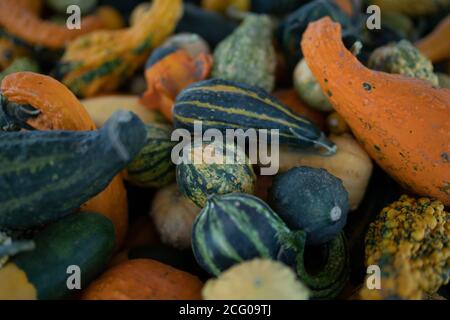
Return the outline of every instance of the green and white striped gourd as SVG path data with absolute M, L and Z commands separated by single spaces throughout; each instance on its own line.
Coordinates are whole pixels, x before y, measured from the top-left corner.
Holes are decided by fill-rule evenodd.
M 203 132 L 209 129 L 217 129 L 225 133 L 227 129 L 257 129 L 278 130 L 279 143 L 289 145 L 300 149 L 315 148 L 325 149 L 324 154 L 335 154 L 336 146 L 314 124 L 291 111 L 290 109 L 264 90 L 244 84 L 220 79 L 213 79 L 197 83 L 184 90 L 177 98 L 174 109 L 174 123 L 176 128 L 184 128 L 193 133 L 195 122 L 201 123 Z M 270 139 L 270 131 L 267 139 Z
M 208 272 L 216 276 L 225 270 L 238 263 L 256 258 L 264 258 L 278 260 L 290 266 L 296 271 L 299 278 L 310 290 L 312 298 L 332 298 L 337 296 L 347 282 L 349 274 L 347 244 L 343 233 L 323 246 L 326 261 L 318 272 L 311 276 L 306 270 L 304 256 L 306 237 L 306 233 L 302 231 L 292 232 L 275 212 L 263 201 L 251 195 L 235 193 L 221 196 L 210 197 L 206 205 L 194 222 L 192 238 L 192 244 L 194 255 L 200 266 Z
M 214 143 L 210 144 L 196 144 L 187 146 L 182 150 L 189 158 L 187 162 L 177 165 L 176 173 L 178 186 L 182 193 L 200 207 L 204 207 L 209 196 L 219 194 L 218 195 L 236 192 L 253 193 L 255 188 L 256 178 L 252 165 L 244 152 L 234 144 L 223 144 L 223 146 Z M 231 161 L 226 160 L 228 154 Z M 218 157 L 214 158 L 215 154 Z
M 151 123 L 146 125 L 147 131 L 147 143 L 139 154 L 127 168 L 127 179 L 133 184 L 142 187 L 151 187 L 160 188 L 174 181 L 175 179 L 175 166 L 171 159 L 172 150 L 176 143 L 171 141 L 171 135 L 172 129 L 170 126 L 162 124 Z
M 238 28 L 229 36 L 219 44 L 214 52 L 214 63 L 212 73 L 212 77 L 245 83 L 254 86 L 258 86 L 270 92 L 274 89 L 275 83 L 276 56 L 272 41 L 272 22 L 268 15 L 263 15 L 249 14 Z
M 0 229 L 25 229 L 45 224 L 58 219 L 72 212 L 88 200 L 103 190 L 118 173 L 125 168 L 140 151 L 146 142 L 146 131 L 145 126 L 137 116 L 130 112 L 120 111 L 115 113 L 102 129 L 95 131 L 34 131 L 0 132 L 0 148 L 2 155 L 0 159 Z

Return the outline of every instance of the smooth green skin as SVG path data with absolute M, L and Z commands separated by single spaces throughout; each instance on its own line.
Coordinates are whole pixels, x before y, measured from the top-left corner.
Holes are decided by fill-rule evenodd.
M 276 55 L 272 42 L 272 24 L 269 16 L 249 14 L 239 27 L 228 37 L 220 43 L 214 52 L 214 63 L 212 73 L 212 77 L 233 81 L 235 81 L 262 88 L 269 92 L 273 91 L 275 84 Z
M 146 142 L 146 131 L 145 126 L 137 116 L 130 112 L 118 111 L 108 121 L 101 130 L 85 132 L 76 131 L 36 131 L 0 132 L 0 190 L 0 229 L 27 229 L 45 224 L 58 219 L 72 212 L 88 200 L 102 191 L 118 173 L 124 169 L 140 151 Z
M 115 245 L 115 237 L 113 223 L 101 214 L 84 212 L 73 214 L 47 227 L 34 238 L 36 248 L 32 251 L 19 254 L 13 258 L 12 262 L 25 272 L 29 281 L 37 289 L 38 299 L 63 299 L 80 290 L 68 290 L 66 282 L 72 273 L 67 274 L 67 267 L 74 265 L 81 269 L 81 288 L 85 289 L 89 283 L 99 275 L 112 255 Z

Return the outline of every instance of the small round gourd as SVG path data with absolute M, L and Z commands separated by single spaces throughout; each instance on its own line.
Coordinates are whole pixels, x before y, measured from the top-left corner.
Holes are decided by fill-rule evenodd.
M 293 230 L 304 230 L 307 234 L 307 242 L 310 244 L 322 244 L 331 240 L 337 236 L 346 224 L 349 209 L 348 194 L 342 183 L 342 181 L 330 174 L 326 170 L 306 167 L 296 167 L 280 175 L 275 178 L 273 184 L 270 194 L 271 201 L 274 209 L 286 223 L 289 228 Z
M 221 274 L 217 279 L 212 279 L 207 282 L 203 288 L 202 293 L 203 299 L 208 300 L 307 300 L 309 297 L 309 291 L 298 279 L 296 275 L 290 268 L 279 262 L 266 259 L 255 259 L 253 260 L 244 262 L 234 266 Z
M 305 102 L 312 108 L 316 110 L 321 111 L 328 112 L 334 110 L 331 104 L 326 96 L 323 92 L 319 84 L 306 63 L 305 59 L 302 59 L 298 64 L 294 72 L 294 85 L 295 89 L 304 102 Z
M 190 155 L 190 160 L 178 165 L 176 172 L 177 182 L 181 192 L 201 208 L 204 207 L 209 196 L 219 194 L 219 195 L 236 192 L 240 192 L 253 194 L 255 189 L 256 177 L 251 164 L 244 151 L 232 144 L 224 144 L 223 149 L 217 144 L 195 144 L 184 148 L 183 152 Z M 231 154 L 234 160 L 238 160 L 240 162 L 227 164 L 227 154 Z
M 162 242 L 170 246 L 180 249 L 188 249 L 191 245 L 191 241 L 192 225 L 200 210 L 193 202 L 180 193 L 177 184 L 172 184 L 159 190 L 155 196 L 150 213 L 150 215 L 160 235 Z

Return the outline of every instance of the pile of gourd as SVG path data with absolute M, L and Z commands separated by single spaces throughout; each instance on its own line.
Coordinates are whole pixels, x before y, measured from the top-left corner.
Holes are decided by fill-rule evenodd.
M 0 299 L 238 299 L 438 299 L 449 296 L 450 255 L 450 185 L 450 1 L 363 0 L 214 0 L 192 1 L 172 0 L 134 1 L 0 0 Z M 179 145 L 171 138 L 175 128 L 194 133 L 195 123 L 201 121 L 203 132 L 212 129 L 279 129 L 279 172 L 274 176 L 263 175 L 265 159 L 254 160 L 234 143 L 226 143 L 222 151 L 215 143 L 186 144 L 177 151 L 192 157 L 203 154 L 200 161 L 174 164 L 172 154 Z M 66 9 L 71 3 L 81 6 L 81 29 L 68 29 Z M 366 8 L 373 3 L 381 8 L 381 29 L 368 30 Z M 372 265 L 380 267 L 378 286 L 366 286 L 375 278 L 365 270 Z M 225 150 L 238 164 L 211 161 L 212 153 L 224 161 Z

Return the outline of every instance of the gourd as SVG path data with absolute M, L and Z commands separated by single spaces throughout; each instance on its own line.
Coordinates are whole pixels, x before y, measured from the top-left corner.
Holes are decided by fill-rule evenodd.
M 28 44 L 34 46 L 39 46 L 54 50 L 58 50 L 63 48 L 71 41 L 84 34 L 100 29 L 113 29 L 119 27 L 115 24 L 110 24 L 111 16 L 118 16 L 120 13 L 109 7 L 101 7 L 93 14 L 82 19 L 80 29 L 70 29 L 65 26 L 61 26 L 55 23 L 43 20 L 34 12 L 28 8 L 23 6 L 15 0 L 0 0 L 0 25 L 4 28 L 6 32 L 24 41 Z
M 400 74 L 411 77 L 422 79 L 428 81 L 438 87 L 438 78 L 433 70 L 433 64 L 424 56 L 407 40 L 401 40 L 400 42 L 384 46 L 377 49 L 370 56 L 368 63 L 368 67 L 372 69 L 389 73 Z
M 449 190 L 450 172 L 448 168 L 448 150 L 450 138 L 450 124 L 448 120 L 450 113 L 450 90 L 434 88 L 427 82 L 402 76 L 373 71 L 363 67 L 351 53 L 346 50 L 341 40 L 341 27 L 328 18 L 324 18 L 308 26 L 302 41 L 302 48 L 309 67 L 320 83 L 323 90 L 332 92 L 330 99 L 334 107 L 350 126 L 353 132 L 369 154 L 378 164 L 403 186 L 416 193 L 428 195 L 440 199 L 445 205 L 450 205 L 450 194 Z
M 19 129 L 26 128 L 40 130 L 63 130 L 86 131 L 95 129 L 95 124 L 85 109 L 67 87 L 50 77 L 29 72 L 20 72 L 7 76 L 1 83 L 0 94 L 3 98 L 2 109 L 6 111 L 7 127 Z M 121 176 L 116 176 L 106 189 L 83 205 L 81 210 L 101 213 L 112 220 L 116 230 L 117 240 L 117 245 L 120 246 L 125 236 L 128 220 L 128 209 L 127 196 Z M 25 116 L 26 122 L 17 118 L 16 115 Z M 109 116 L 113 115 L 112 111 Z
M 205 205 L 207 200 L 211 195 L 233 193 L 233 192 L 254 193 L 256 178 L 252 165 L 243 150 L 233 143 L 215 144 L 194 144 L 185 147 L 182 151 L 187 160 L 177 165 L 176 172 L 177 182 L 181 192 L 202 209 Z
M 207 10 L 216 11 L 222 13 L 226 13 L 227 9 L 231 7 L 241 11 L 250 11 L 251 7 L 251 1 L 247 0 L 202 0 L 201 2 L 201 6 Z
M 35 246 L 34 250 L 20 253 L 12 258 L 0 271 L 0 299 L 22 300 L 35 299 L 61 299 L 70 297 L 75 292 L 67 287 L 68 275 L 67 271 L 69 266 L 78 266 L 82 272 L 81 281 L 82 288 L 86 287 L 103 269 L 111 256 L 115 245 L 113 224 L 100 214 L 84 212 L 68 216 L 57 222 L 47 227 L 34 238 Z
M 444 9 L 450 5 L 450 0 L 423 0 L 419 1 L 399 0 L 371 0 L 371 3 L 376 5 L 380 7 L 381 11 L 391 11 L 400 12 L 412 16 L 418 16 L 436 13 L 440 10 Z
M 167 1 L 163 0 L 154 0 L 150 11 L 137 24 L 126 29 L 94 32 L 69 43 L 63 56 L 53 72 L 54 76 L 59 79 L 73 91 L 76 95 L 84 97 L 92 96 L 99 92 L 113 91 L 128 79 L 145 61 L 152 49 L 159 46 L 173 30 L 183 11 L 182 0 Z
M 308 300 L 309 296 L 309 291 L 298 279 L 296 275 L 290 268 L 279 262 L 266 259 L 254 259 L 254 260 L 243 262 L 232 267 L 223 273 L 216 279 L 211 279 L 207 281 L 202 291 L 203 300 Z
M 194 83 L 205 79 L 209 76 L 212 66 L 212 56 L 205 54 L 201 54 L 193 58 L 184 50 L 178 50 L 166 56 L 158 62 L 146 70 L 145 75 L 147 83 L 147 90 L 144 94 L 139 102 L 151 110 L 157 110 L 161 112 L 170 123 L 173 119 L 173 114 L 172 110 L 177 95 L 185 88 Z
M 18 43 L 6 35 L 2 29 L 0 29 L 0 70 L 3 71 L 11 65 L 16 59 L 28 56 L 30 53 L 30 49 L 23 45 Z
M 187 51 L 192 58 L 194 58 L 201 54 L 210 54 L 211 50 L 209 45 L 200 35 L 193 33 L 179 33 L 170 37 L 163 43 L 161 47 L 166 48 L 170 47 L 179 49 L 183 49 Z
M 214 63 L 212 73 L 212 77 L 248 84 L 248 85 L 260 87 L 269 92 L 273 91 L 275 84 L 275 72 L 276 64 L 275 51 L 272 42 L 272 22 L 268 16 L 250 14 L 244 20 L 238 28 L 218 45 L 214 52 Z
M 303 101 L 304 101 L 312 108 L 318 111 L 328 112 L 334 110 L 326 95 L 323 93 L 319 84 L 310 70 L 304 58 L 299 63 L 295 69 L 294 74 L 294 86 L 296 91 L 299 95 Z
M 343 229 L 347 221 L 347 216 L 349 209 L 348 194 L 342 184 L 341 180 L 328 173 L 326 170 L 307 167 L 297 167 L 275 177 L 270 193 L 271 204 L 273 208 L 291 230 L 304 230 L 307 234 L 307 238 L 308 244 L 323 244 L 335 238 Z
M 139 101 L 140 97 L 133 95 L 126 95 L 118 94 L 116 95 L 111 95 L 101 96 L 80 100 L 81 103 L 89 114 L 98 128 L 102 127 L 114 112 L 121 110 L 130 111 L 137 115 L 144 123 L 164 123 L 166 122 L 161 114 L 155 111 L 150 110 L 141 105 Z
M 429 294 L 433 294 L 443 285 L 447 284 L 450 279 L 450 232 L 448 226 L 450 219 L 450 213 L 445 210 L 444 206 L 441 202 L 426 198 L 415 199 L 407 196 L 402 196 L 399 200 L 385 207 L 370 225 L 365 238 L 366 265 L 378 265 L 381 269 L 381 290 L 369 290 L 365 287 L 360 291 L 361 299 L 423 299 Z
M 189 249 L 191 246 L 191 242 L 192 226 L 194 221 L 200 210 L 193 202 L 182 194 L 180 192 L 177 184 L 173 184 L 159 190 L 156 194 L 153 201 L 150 213 L 152 219 L 161 238 L 162 242 L 172 247 L 180 249 Z
M 8 67 L 1 72 L 0 73 L 0 81 L 2 81 L 6 76 L 11 74 L 14 73 L 24 71 L 35 72 L 39 72 L 39 65 L 33 60 L 27 57 L 22 57 L 24 58 L 18 58 L 13 61 Z
M 127 180 L 134 185 L 142 187 L 154 187 L 158 188 L 167 185 L 175 180 L 175 166 L 171 159 L 172 150 L 176 143 L 171 141 L 171 137 L 172 129 L 168 125 L 156 124 L 146 124 L 147 134 L 147 143 L 141 151 L 127 167 Z
M 370 158 L 361 146 L 348 134 L 340 136 L 331 136 L 330 140 L 334 142 L 338 149 L 336 154 L 329 157 L 325 157 L 318 155 L 313 155 L 284 147 L 280 147 L 279 170 L 282 173 L 298 166 L 306 166 L 316 168 L 322 168 L 326 170 L 331 174 L 342 180 L 343 184 L 349 195 L 349 202 L 351 210 L 356 210 L 360 204 L 366 192 L 373 169 L 373 165 Z
M 201 296 L 202 282 L 196 277 L 190 274 L 153 260 L 147 259 L 137 259 L 127 261 L 106 271 L 103 275 L 90 285 L 83 294 L 82 299 L 87 300 L 200 300 Z
M 309 23 L 317 20 L 328 15 L 332 20 L 341 24 L 344 30 L 350 30 L 351 26 L 351 22 L 349 17 L 341 8 L 331 1 L 325 0 L 315 0 L 300 7 L 295 11 L 288 15 L 281 23 L 279 29 L 279 40 L 281 44 L 287 61 L 290 68 L 293 69 L 303 56 L 299 45 L 301 38 Z
M 302 231 L 292 232 L 281 219 L 269 206 L 259 199 L 251 195 L 235 193 L 221 196 L 213 196 L 209 198 L 207 204 L 196 219 L 193 226 L 192 246 L 194 255 L 199 265 L 205 270 L 215 276 L 234 265 L 244 261 L 259 258 L 278 260 L 294 268 L 299 278 L 311 291 L 311 297 L 318 298 L 328 298 L 335 297 L 342 289 L 348 278 L 348 255 L 345 237 L 341 234 L 323 247 L 325 251 L 325 262 L 315 275 L 308 275 L 304 265 L 304 253 L 306 238 L 306 233 Z
M 11 236 L 5 232 L 0 231 L 0 269 L 8 262 L 11 257 L 25 251 L 30 251 L 35 249 L 35 245 L 34 241 L 30 240 L 13 240 Z
M 71 213 L 85 202 L 105 189 L 111 181 L 139 152 L 145 144 L 146 132 L 144 124 L 133 114 L 119 111 L 111 118 L 103 128 L 97 131 L 36 131 L 0 132 L 0 146 L 3 156 L 0 161 L 0 165 L 3 169 L 0 175 L 0 205 L 2 209 L 0 213 L 0 225 L 5 228 L 16 229 L 24 229 L 48 223 Z
M 450 36 L 450 15 L 445 18 L 436 26 L 434 30 L 422 39 L 415 43 L 416 47 L 429 59 L 434 63 L 441 62 L 441 61 L 450 59 L 450 46 L 448 40 Z
M 319 129 L 323 130 L 325 127 L 325 121 L 323 113 L 314 110 L 304 103 L 299 97 L 295 89 L 291 88 L 292 89 L 281 89 L 274 92 L 273 95 L 274 97 L 287 106 L 294 112 L 299 115 L 309 120 L 316 125 Z
M 279 130 L 279 139 L 280 143 L 302 148 L 323 148 L 328 155 L 336 152 L 335 145 L 329 141 L 321 131 L 309 121 L 295 114 L 291 110 L 265 91 L 261 89 L 243 84 L 219 79 L 213 79 L 197 83 L 184 90 L 177 98 L 174 110 L 174 123 L 176 128 L 183 128 L 194 132 L 194 122 L 201 121 L 203 131 L 210 129 L 217 129 L 226 134 L 226 129 L 265 129 L 269 130 L 274 129 Z

